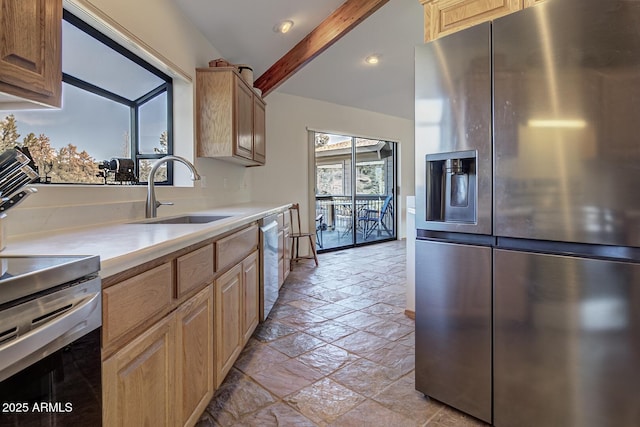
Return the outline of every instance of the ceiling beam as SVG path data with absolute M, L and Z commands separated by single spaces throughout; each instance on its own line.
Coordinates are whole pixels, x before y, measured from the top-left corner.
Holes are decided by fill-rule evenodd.
M 305 65 L 332 45 L 339 39 L 389 1 L 390 0 L 347 0 L 287 53 L 269 68 L 266 72 L 256 79 L 254 86 L 261 89 L 263 96 L 267 95 L 283 83 Z

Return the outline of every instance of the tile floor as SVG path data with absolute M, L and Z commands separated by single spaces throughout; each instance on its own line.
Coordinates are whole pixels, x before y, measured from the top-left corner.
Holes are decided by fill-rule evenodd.
M 316 268 L 313 263 L 298 264 L 280 291 L 280 297 L 266 322 L 260 325 L 198 422 L 198 426 L 251 426 L 262 427 L 349 426 L 403 427 L 418 426 L 441 427 L 485 425 L 419 393 L 414 388 L 414 321 L 405 316 L 405 241 L 396 241 L 320 255 L 320 266 Z

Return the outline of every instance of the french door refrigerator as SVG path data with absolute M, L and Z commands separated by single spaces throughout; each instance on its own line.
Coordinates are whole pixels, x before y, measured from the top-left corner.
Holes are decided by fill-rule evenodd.
M 418 240 L 416 244 L 416 388 L 432 397 L 497 426 L 640 426 L 640 144 L 636 130 L 640 117 L 640 3 L 624 1 L 549 0 L 534 7 L 416 48 L 416 221 Z

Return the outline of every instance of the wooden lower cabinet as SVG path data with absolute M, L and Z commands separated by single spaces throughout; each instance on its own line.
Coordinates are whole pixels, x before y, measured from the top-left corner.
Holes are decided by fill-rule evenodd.
M 176 310 L 103 362 L 103 421 L 105 426 L 194 426 L 213 395 L 213 286 L 209 285 L 184 303 Z
M 242 279 L 243 273 L 242 266 L 240 263 L 215 280 L 214 285 L 215 314 L 214 319 L 214 331 L 216 351 L 215 364 L 215 384 L 216 388 L 220 385 L 234 363 L 242 348 L 241 320 L 242 290 Z
M 176 421 L 179 426 L 194 426 L 213 395 L 214 372 L 213 319 L 213 285 L 209 285 L 186 302 L 176 311 L 176 345 Z
M 221 384 L 231 368 L 256 327 L 259 319 L 259 296 L 258 251 L 254 251 L 240 263 L 215 280 L 214 286 L 215 314 L 214 318 L 215 354 L 215 380 L 216 388 Z
M 242 346 L 247 343 L 259 323 L 259 270 L 258 251 L 255 251 L 242 262 L 243 276 L 243 302 L 244 304 L 242 312 L 243 316 L 242 330 L 243 334 Z
M 174 383 L 175 373 L 175 312 L 163 319 L 130 343 L 103 362 L 103 424 L 110 427 L 115 426 L 175 426 L 175 387 Z
M 217 388 L 226 376 L 258 325 L 260 296 L 258 236 L 257 225 L 253 224 L 187 253 L 182 251 L 173 256 L 152 261 L 146 266 L 138 266 L 117 278 L 110 278 L 103 292 L 105 302 L 102 334 L 103 422 L 105 426 L 194 426 Z M 214 264 L 225 267 L 215 271 Z

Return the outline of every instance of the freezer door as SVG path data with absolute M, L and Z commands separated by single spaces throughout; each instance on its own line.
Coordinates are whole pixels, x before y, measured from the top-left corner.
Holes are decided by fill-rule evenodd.
M 417 240 L 416 245 L 416 390 L 487 422 L 491 421 L 491 247 L 486 247 Z
M 495 197 L 496 208 L 494 226 L 496 235 L 524 238 L 640 247 L 640 199 L 638 192 L 640 169 L 640 146 L 638 142 L 638 119 L 640 115 L 640 32 L 636 30 L 640 17 L 640 3 L 634 1 L 565 0 L 549 1 L 493 22 L 494 76 Z
M 491 208 L 492 204 L 491 62 L 491 27 L 489 23 L 484 23 L 415 48 L 415 121 L 416 225 L 418 229 L 485 234 L 492 234 Z M 444 199 L 445 190 L 440 193 L 439 185 L 428 186 L 429 167 L 439 167 L 439 160 L 463 158 L 466 180 L 471 187 L 464 192 L 473 198 L 472 215 L 461 221 L 454 219 L 450 221 L 444 210 L 440 215 L 438 207 L 431 215 L 427 213 L 428 200 Z M 430 163 L 426 155 L 435 155 L 445 153 L 451 153 Z M 451 174 L 431 177 L 437 181 L 444 183 Z
M 640 294 L 640 264 L 627 263 L 496 249 L 494 253 L 495 296 L 494 308 L 494 422 L 497 427 L 557 426 L 570 427 L 628 427 L 640 425 Z

